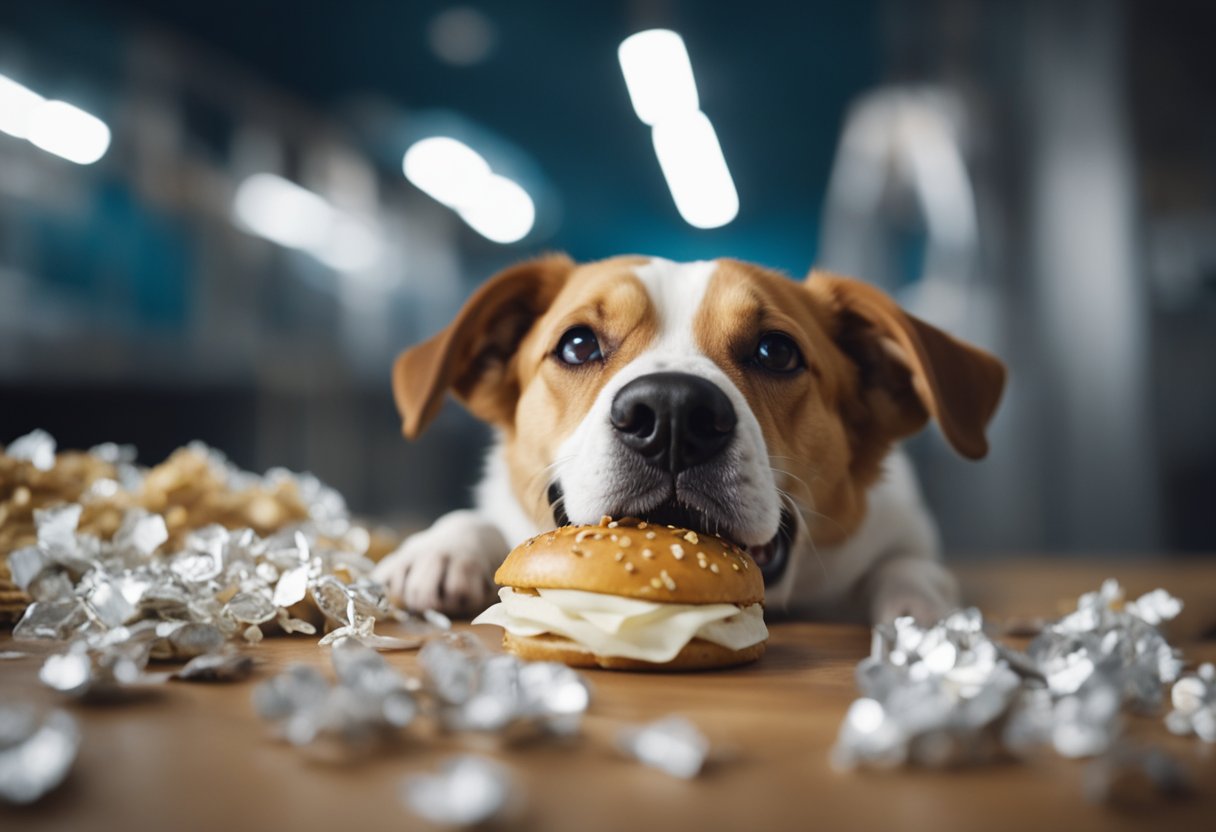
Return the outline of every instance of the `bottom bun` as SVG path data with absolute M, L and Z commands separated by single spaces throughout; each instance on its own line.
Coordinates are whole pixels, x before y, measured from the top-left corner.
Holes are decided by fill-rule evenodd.
M 765 642 L 738 650 L 733 650 L 702 639 L 692 639 L 670 662 L 658 663 L 616 656 L 602 656 L 588 652 L 570 639 L 550 634 L 527 637 L 511 635 L 508 631 L 503 638 L 503 645 L 508 651 L 525 660 L 561 662 L 572 667 L 599 668 L 613 670 L 659 671 L 689 671 L 729 667 L 752 662 L 760 658 L 765 652 Z

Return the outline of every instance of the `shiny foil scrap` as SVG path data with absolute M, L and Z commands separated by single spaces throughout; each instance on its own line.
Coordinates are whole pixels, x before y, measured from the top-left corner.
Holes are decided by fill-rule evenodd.
M 413 774 L 403 780 L 400 791 L 402 802 L 410 811 L 433 824 L 449 827 L 470 827 L 482 825 L 509 814 L 520 801 L 518 787 L 507 768 L 492 760 L 480 756 L 462 755 L 448 758 L 434 774 Z
M 888 768 L 909 764 L 938 767 L 1016 756 L 1026 758 L 1047 749 L 1068 758 L 1096 757 L 1149 773 L 1148 780 L 1164 785 L 1171 778 L 1159 776 L 1173 761 L 1161 762 L 1161 754 L 1134 756 L 1119 744 L 1125 712 L 1152 712 L 1161 706 L 1165 685 L 1175 682 L 1174 708 L 1166 722 L 1177 733 L 1200 733 L 1197 726 L 1212 721 L 1212 669 L 1179 680 L 1183 660 L 1157 627 L 1179 614 L 1183 604 L 1161 588 L 1125 604 L 1123 589 L 1115 580 L 1107 580 L 1098 591 L 1082 595 L 1074 612 L 1044 624 L 1024 654 L 988 638 L 979 609 L 956 612 L 925 629 L 908 617 L 874 628 L 871 655 L 857 666 L 857 684 L 862 695 L 846 713 L 831 759 L 836 769 Z
M 0 798 L 10 803 L 27 804 L 34 802 L 55 788 L 67 777 L 76 757 L 80 742 L 80 732 L 75 719 L 63 710 L 44 712 L 32 705 L 7 702 L 0 704 Z
M 393 739 L 399 730 L 413 722 L 419 710 L 410 682 L 395 670 L 374 650 L 352 642 L 345 642 L 334 647 L 330 658 L 338 681 L 333 685 L 316 668 L 298 664 L 255 688 L 253 698 L 255 709 L 262 718 L 274 724 L 281 736 L 294 745 L 304 746 L 320 739 L 333 739 L 349 747 L 370 747 L 382 741 Z
M 692 722 L 682 716 L 669 716 L 643 726 L 620 729 L 617 738 L 617 745 L 620 750 L 643 764 L 679 778 L 692 779 L 701 772 L 710 751 L 709 741 Z
M 536 735 L 569 736 L 577 733 L 591 698 L 590 687 L 582 675 L 563 664 L 548 662 L 526 662 L 508 654 L 490 653 L 474 638 L 465 634 L 433 639 L 419 652 L 419 662 L 424 674 L 423 689 L 433 697 L 441 726 L 449 730 L 496 732 L 508 740 Z
M 1166 726 L 1171 733 L 1184 736 L 1193 734 L 1207 743 L 1216 743 L 1216 667 L 1211 663 L 1202 663 L 1195 674 L 1185 675 L 1174 683 L 1171 693 L 1172 709 L 1165 718 Z

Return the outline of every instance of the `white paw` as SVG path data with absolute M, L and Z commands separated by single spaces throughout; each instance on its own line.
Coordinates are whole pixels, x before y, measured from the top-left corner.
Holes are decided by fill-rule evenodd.
M 959 599 L 957 584 L 952 574 L 938 561 L 920 558 L 902 558 L 885 564 L 872 579 L 874 588 L 871 598 L 871 619 L 873 624 L 884 623 L 901 616 L 911 616 L 922 626 L 933 624 L 958 607 Z
M 378 563 L 371 576 L 385 585 L 391 602 L 413 611 L 437 610 L 455 615 L 470 615 L 478 613 L 488 606 L 493 596 L 491 554 L 484 551 L 476 534 L 453 533 L 454 529 L 438 525 L 408 538 L 397 550 Z

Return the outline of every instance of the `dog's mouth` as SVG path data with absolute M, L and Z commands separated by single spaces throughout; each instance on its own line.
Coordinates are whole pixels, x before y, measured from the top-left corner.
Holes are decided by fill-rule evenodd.
M 711 533 L 728 540 L 748 552 L 761 570 L 766 585 L 770 585 L 779 580 L 788 565 L 789 555 L 796 522 L 787 508 L 782 509 L 778 531 L 771 540 L 763 544 L 746 544 L 741 542 L 716 518 L 704 511 L 687 506 L 674 500 L 668 500 L 653 509 L 639 513 L 638 518 L 651 523 L 669 525 Z M 563 505 L 563 492 L 559 482 L 550 485 L 547 495 L 557 526 L 569 525 L 570 521 Z

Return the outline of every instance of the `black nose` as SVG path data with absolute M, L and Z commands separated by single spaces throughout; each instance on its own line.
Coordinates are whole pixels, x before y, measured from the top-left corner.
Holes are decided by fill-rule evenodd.
M 677 473 L 711 459 L 729 443 L 737 423 L 736 413 L 730 401 L 719 387 L 703 378 L 686 373 L 664 372 L 642 376 L 626 384 L 613 399 L 609 417 L 621 442 L 645 458 L 651 465 Z

